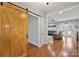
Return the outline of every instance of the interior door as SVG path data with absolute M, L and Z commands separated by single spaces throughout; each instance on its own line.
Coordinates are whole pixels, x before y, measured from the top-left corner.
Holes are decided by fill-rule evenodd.
M 33 44 L 37 46 L 39 45 L 38 42 L 38 17 L 37 17 L 33 15 L 29 14 L 29 32 L 28 30 L 29 34 L 29 40 L 28 41 Z
M 27 54 L 27 50 L 26 52 L 27 48 L 27 41 L 28 37 L 27 39 L 28 31 L 28 15 L 27 11 L 21 9 L 15 6 L 8 3 L 4 3 L 3 5 L 0 5 L 0 56 L 26 56 Z

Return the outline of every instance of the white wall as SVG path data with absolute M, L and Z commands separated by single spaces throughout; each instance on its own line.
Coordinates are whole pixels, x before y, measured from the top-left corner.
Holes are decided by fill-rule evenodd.
M 79 31 L 79 18 L 78 20 L 78 33 Z
M 76 34 L 78 22 L 78 19 L 74 19 L 73 21 L 72 19 L 68 21 L 57 22 L 57 27 L 58 25 L 57 29 L 58 33 L 59 31 L 63 31 L 66 35 L 68 31 L 72 31 L 75 35 Z
M 40 39 L 41 45 L 45 44 L 46 40 L 45 35 L 46 35 L 45 22 L 46 21 L 44 17 L 41 17 L 40 20 Z

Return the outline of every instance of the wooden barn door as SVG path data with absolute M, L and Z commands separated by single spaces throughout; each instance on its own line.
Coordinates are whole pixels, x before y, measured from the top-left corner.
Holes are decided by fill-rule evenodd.
M 15 6 L 8 3 L 4 3 L 3 5 L 0 5 L 0 56 L 26 56 L 27 54 L 27 41 L 28 37 L 27 39 L 28 31 L 28 15 L 27 11 L 21 9 Z

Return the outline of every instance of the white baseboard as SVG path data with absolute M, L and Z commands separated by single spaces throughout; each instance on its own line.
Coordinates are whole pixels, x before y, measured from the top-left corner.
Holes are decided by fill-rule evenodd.
M 49 44 L 46 42 L 44 44 L 40 44 L 40 45 L 35 43 L 31 41 L 28 42 L 31 43 L 40 48 L 41 47 L 45 44 Z
M 31 43 L 40 48 L 42 46 L 40 45 L 39 45 L 31 41 L 28 42 Z

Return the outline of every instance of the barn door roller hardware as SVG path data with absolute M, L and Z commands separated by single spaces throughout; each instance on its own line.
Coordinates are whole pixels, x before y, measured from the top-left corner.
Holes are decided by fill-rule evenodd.
M 10 2 L 6 2 L 8 3 L 20 8 L 24 10 L 28 10 L 28 12 L 36 15 L 40 17 L 42 16 L 29 10 L 28 9 L 27 7 L 26 9 L 15 4 Z
M 15 4 L 10 2 L 6 2 L 13 5 L 24 10 L 28 11 L 28 12 L 36 15 L 40 17 L 42 16 L 38 14 L 31 11 L 26 8 L 26 9 Z M 3 4 L 3 2 L 0 3 L 2 6 Z

